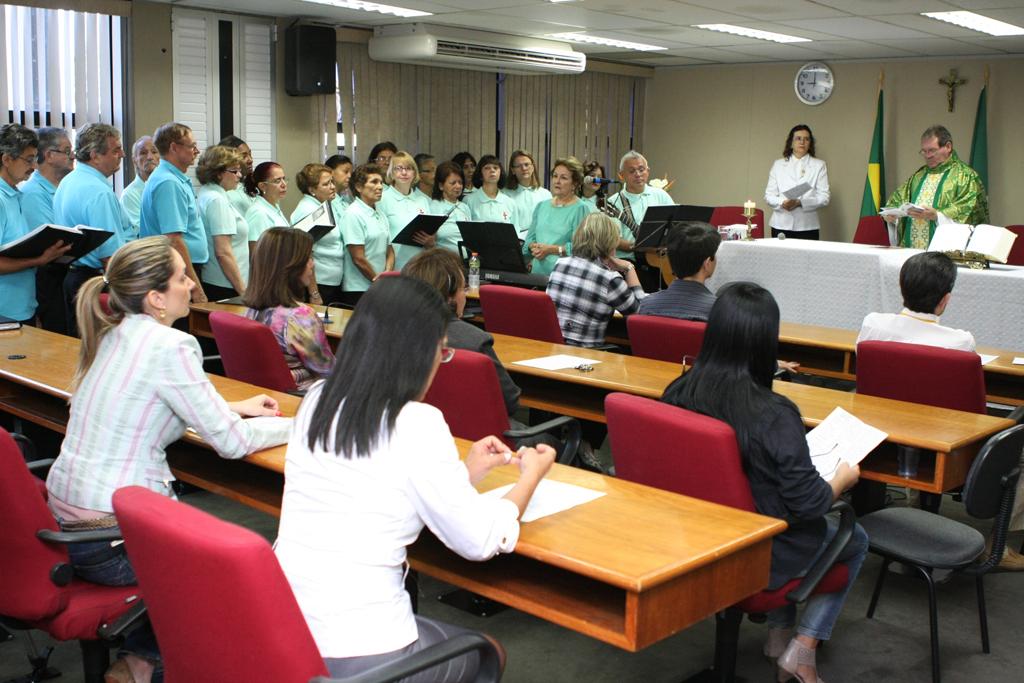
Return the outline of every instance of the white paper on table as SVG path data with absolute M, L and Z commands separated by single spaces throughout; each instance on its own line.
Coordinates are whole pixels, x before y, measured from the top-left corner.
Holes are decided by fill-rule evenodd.
M 806 182 L 802 182 L 783 192 L 784 196 L 789 199 L 798 199 L 811 189 L 811 185 Z
M 981 361 L 981 365 L 986 365 L 991 362 L 997 359 L 998 355 L 994 354 L 990 355 L 991 354 L 985 354 L 979 353 Z
M 824 480 L 829 481 L 834 477 L 841 461 L 853 465 L 861 461 L 889 435 L 869 425 L 837 406 L 828 417 L 806 435 L 812 462 Z
M 558 354 L 550 356 L 513 362 L 513 364 L 547 370 L 558 370 L 574 368 L 584 364 L 595 365 L 602 361 L 595 360 L 564 354 Z
M 521 522 L 531 522 L 544 517 L 558 513 L 589 502 L 606 495 L 605 493 L 558 481 L 543 479 L 536 488 L 525 511 L 521 518 Z M 509 484 L 486 492 L 482 494 L 501 499 L 514 485 Z
M 1012 362 L 1013 365 L 1024 365 L 1024 357 L 1015 357 Z

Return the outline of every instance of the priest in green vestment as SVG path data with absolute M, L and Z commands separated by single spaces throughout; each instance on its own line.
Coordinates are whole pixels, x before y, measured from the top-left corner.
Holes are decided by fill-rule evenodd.
M 886 206 L 893 207 L 909 202 L 924 208 L 920 210 L 910 209 L 907 217 L 899 220 L 900 245 L 926 250 L 939 222 L 964 223 L 974 225 L 987 222 L 989 214 L 986 190 L 977 172 L 961 160 L 953 149 L 952 135 L 944 126 L 936 125 L 927 129 L 922 135 L 920 152 L 926 163 L 890 195 Z

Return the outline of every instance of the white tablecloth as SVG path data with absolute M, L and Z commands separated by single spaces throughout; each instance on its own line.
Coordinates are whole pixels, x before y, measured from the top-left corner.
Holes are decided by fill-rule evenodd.
M 716 273 L 707 283 L 713 291 L 732 281 L 753 281 L 769 289 L 778 301 L 783 321 L 858 330 L 865 315 L 871 312 L 898 312 L 902 306 L 898 273 L 905 260 L 920 251 L 823 241 L 765 239 L 752 241 L 724 241 L 718 250 Z M 994 264 L 991 269 L 982 271 L 959 268 L 951 302 L 942 318 L 942 324 L 971 331 L 979 344 L 1013 350 L 1024 350 L 1024 268 Z

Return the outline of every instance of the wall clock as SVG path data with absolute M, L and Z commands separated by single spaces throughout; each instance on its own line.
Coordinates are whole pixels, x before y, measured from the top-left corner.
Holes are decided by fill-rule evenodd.
M 826 101 L 832 93 L 835 85 L 835 78 L 830 68 L 822 62 L 811 62 L 799 67 L 794 82 L 794 89 L 797 96 L 802 102 L 808 105 L 819 105 Z

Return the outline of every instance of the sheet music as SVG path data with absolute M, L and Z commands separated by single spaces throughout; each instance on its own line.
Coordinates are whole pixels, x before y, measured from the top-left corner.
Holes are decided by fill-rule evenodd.
M 865 423 L 840 407 L 836 407 L 828 417 L 806 435 L 808 445 L 812 462 L 824 480 L 832 481 L 841 462 L 846 462 L 851 465 L 859 463 L 889 435 Z
M 811 189 L 811 185 L 806 182 L 802 182 L 783 192 L 784 196 L 789 199 L 798 199 Z
M 879 213 L 881 216 L 886 217 L 902 218 L 908 216 L 907 211 L 911 209 L 922 210 L 926 208 L 908 202 L 896 207 L 882 207 Z
M 1013 365 L 1024 365 L 1024 357 L 1014 357 L 1013 361 L 1012 362 Z
M 547 370 L 561 370 L 565 369 L 576 368 L 582 365 L 596 365 L 603 361 L 584 358 L 565 354 L 558 354 L 550 356 L 513 362 L 513 364 Z
M 589 502 L 606 495 L 605 493 L 558 481 L 543 479 L 537 487 L 528 505 L 521 518 L 522 522 L 527 523 L 558 513 Z M 486 492 L 482 494 L 501 499 L 514 485 L 509 484 Z

